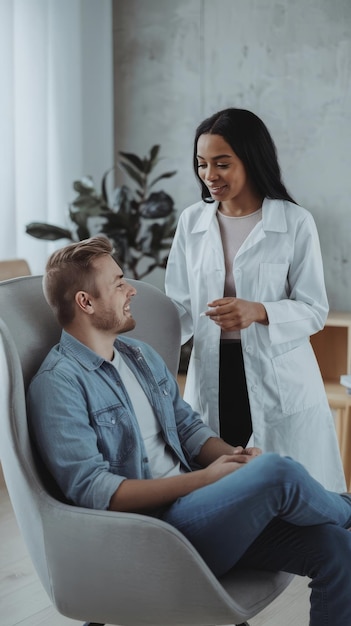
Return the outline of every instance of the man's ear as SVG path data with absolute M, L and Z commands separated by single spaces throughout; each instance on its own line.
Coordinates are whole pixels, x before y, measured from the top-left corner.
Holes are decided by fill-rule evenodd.
M 90 314 L 94 312 L 93 304 L 92 303 L 90 297 L 88 293 L 83 291 L 80 291 L 76 293 L 75 300 L 79 308 L 86 313 Z

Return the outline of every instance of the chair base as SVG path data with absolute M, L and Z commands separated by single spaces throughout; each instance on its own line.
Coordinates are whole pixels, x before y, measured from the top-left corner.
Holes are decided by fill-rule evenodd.
M 84 626 L 104 626 L 106 625 L 98 623 L 92 622 L 87 622 L 82 625 Z M 250 625 L 246 622 L 238 625 L 235 626 L 248 626 Z
M 92 622 L 87 622 L 82 625 L 84 626 L 104 626 L 106 625 L 98 623 Z M 238 625 L 235 626 L 248 626 L 250 625 L 246 622 Z

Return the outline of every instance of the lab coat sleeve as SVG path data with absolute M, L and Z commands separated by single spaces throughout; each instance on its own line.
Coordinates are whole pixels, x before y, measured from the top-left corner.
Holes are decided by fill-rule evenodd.
M 267 312 L 269 323 L 268 330 L 271 343 L 276 344 L 297 340 L 312 335 L 323 328 L 327 317 L 329 308 L 325 286 L 323 266 L 319 239 L 317 229 L 313 217 L 309 214 L 300 225 L 296 233 L 293 261 L 290 266 L 288 276 L 290 291 L 289 299 L 273 302 L 263 302 Z
M 186 230 L 184 222 L 181 214 L 171 248 L 167 264 L 165 276 L 165 291 L 168 297 L 172 299 L 178 311 L 181 323 L 181 340 L 182 344 L 186 343 L 193 335 L 193 323 L 190 290 L 187 265 L 186 248 Z

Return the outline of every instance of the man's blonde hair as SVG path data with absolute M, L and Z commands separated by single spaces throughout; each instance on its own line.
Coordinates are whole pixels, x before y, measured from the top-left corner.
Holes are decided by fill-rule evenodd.
M 54 252 L 47 261 L 43 284 L 45 298 L 54 312 L 61 326 L 64 327 L 72 321 L 74 317 L 76 293 L 81 290 L 89 292 L 94 298 L 99 296 L 95 281 L 95 273 L 93 265 L 94 260 L 104 255 L 108 255 L 114 258 L 114 249 L 107 237 L 100 235 L 77 242 L 68 245 Z

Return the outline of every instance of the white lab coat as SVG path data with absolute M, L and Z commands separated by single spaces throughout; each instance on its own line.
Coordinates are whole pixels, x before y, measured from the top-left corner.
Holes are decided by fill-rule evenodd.
M 240 248 L 234 260 L 233 271 L 238 298 L 264 303 L 269 321 L 267 326 L 256 323 L 241 331 L 242 346 L 253 428 L 253 444 L 267 451 L 273 451 L 290 456 L 302 463 L 326 488 L 337 491 L 345 491 L 346 487 L 333 418 L 327 400 L 321 375 L 309 338 L 324 327 L 328 311 L 328 307 L 318 233 L 312 215 L 301 207 L 287 201 L 265 199 L 262 208 L 262 219 L 254 228 Z M 207 317 L 200 317 L 200 313 L 208 308 L 206 303 L 223 296 L 225 273 L 223 250 L 216 213 L 219 204 L 199 202 L 184 210 L 180 216 L 167 265 L 165 287 L 167 295 L 174 301 L 180 314 L 183 344 L 192 336 L 194 343 L 188 370 L 184 397 L 215 431 L 219 433 L 218 402 L 218 384 L 220 328 Z M 235 380 L 233 380 L 233 419 L 235 419 Z

